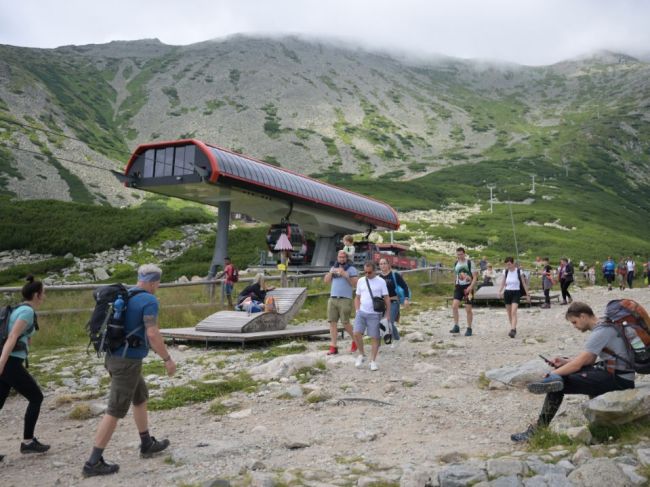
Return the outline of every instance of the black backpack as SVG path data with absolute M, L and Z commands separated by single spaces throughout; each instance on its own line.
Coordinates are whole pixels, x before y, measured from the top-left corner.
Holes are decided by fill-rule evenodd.
M 32 307 L 27 304 L 23 303 L 16 305 L 7 305 L 1 308 L 0 309 L 0 354 L 9 335 L 9 323 L 12 312 L 21 306 L 25 306 Z M 34 321 L 32 326 L 26 329 L 23 333 L 23 335 L 30 335 L 34 329 L 37 330 L 39 329 L 36 312 L 34 314 Z M 25 351 L 26 349 L 25 345 L 21 340 L 17 341 L 13 350 L 11 351 Z
M 92 344 L 99 357 L 105 353 L 110 353 L 125 345 L 123 356 L 129 347 L 137 347 L 141 345 L 139 338 L 132 336 L 144 326 L 138 327 L 127 334 L 125 330 L 125 317 L 129 299 L 136 295 L 147 291 L 139 289 L 130 291 L 122 284 L 113 284 L 98 288 L 92 293 L 96 303 L 93 313 L 86 325 L 90 341 L 88 347 Z

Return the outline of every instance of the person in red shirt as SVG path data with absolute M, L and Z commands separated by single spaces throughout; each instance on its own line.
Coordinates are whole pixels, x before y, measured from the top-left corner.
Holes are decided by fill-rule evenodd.
M 228 306 L 233 309 L 232 294 L 233 294 L 234 282 L 235 282 L 233 278 L 235 272 L 235 268 L 231 261 L 230 257 L 224 257 L 224 271 L 215 278 L 219 279 L 225 276 L 225 294 L 228 301 Z

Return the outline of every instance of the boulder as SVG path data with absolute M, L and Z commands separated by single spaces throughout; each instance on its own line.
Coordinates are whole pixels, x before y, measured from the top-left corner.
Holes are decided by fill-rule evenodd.
M 592 434 L 587 426 L 580 426 L 578 427 L 571 427 L 566 430 L 566 433 L 569 438 L 575 441 L 585 444 L 590 444 L 592 439 Z
M 590 423 L 595 423 L 619 425 L 631 422 L 644 417 L 650 415 L 650 385 L 645 384 L 637 388 L 620 391 L 613 391 L 596 397 L 582 404 L 582 409 L 583 413 Z
M 609 487 L 613 486 L 622 487 L 632 487 L 632 483 L 617 464 L 609 458 L 602 457 L 596 458 L 584 464 L 569 474 L 568 479 L 574 486 L 581 487 Z
M 289 377 L 295 374 L 297 370 L 308 367 L 313 367 L 319 362 L 323 362 L 323 356 L 322 352 L 311 352 L 313 353 L 289 355 L 278 357 L 266 363 L 250 368 L 249 372 L 254 379 L 259 380 L 276 380 L 283 377 Z
M 439 472 L 438 479 L 440 487 L 461 487 L 474 484 L 488 480 L 485 470 L 476 466 L 465 464 L 458 465 L 452 465 L 445 468 Z
M 544 373 L 548 372 L 548 367 L 540 360 L 532 360 L 522 364 L 511 366 L 507 366 L 487 371 L 485 375 L 488 379 L 504 383 L 512 386 L 523 387 L 527 384 L 541 378 Z
M 109 275 L 105 269 L 101 267 L 98 267 L 93 269 L 93 273 L 95 281 L 103 281 L 109 279 Z

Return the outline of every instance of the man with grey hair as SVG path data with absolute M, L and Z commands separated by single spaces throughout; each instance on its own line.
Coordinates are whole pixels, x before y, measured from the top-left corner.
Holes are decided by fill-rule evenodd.
M 85 477 L 114 474 L 119 470 L 119 465 L 105 462 L 103 458 L 103 452 L 111 438 L 119 419 L 124 418 L 132 403 L 133 415 L 141 440 L 140 453 L 143 458 L 148 458 L 166 449 L 169 445 L 169 440 L 157 440 L 149 434 L 147 406 L 148 392 L 142 373 L 142 362 L 151 348 L 162 358 L 168 375 L 172 376 L 176 370 L 176 364 L 168 352 L 158 327 L 158 316 L 159 302 L 154 295 L 159 287 L 162 273 L 160 268 L 152 264 L 144 264 L 138 270 L 138 281 L 135 287 L 129 289 L 129 295 L 124 322 L 125 332 L 128 337 L 123 346 L 106 355 L 105 366 L 111 377 L 111 385 L 107 409 L 99 425 L 90 457 L 83 467 L 82 472 Z

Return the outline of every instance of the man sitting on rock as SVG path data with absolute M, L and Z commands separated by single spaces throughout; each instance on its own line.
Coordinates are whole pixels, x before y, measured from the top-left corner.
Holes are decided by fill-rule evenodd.
M 632 363 L 633 358 L 624 341 L 619 335 L 615 327 L 607 324 L 595 316 L 593 311 L 586 303 L 572 302 L 564 316 L 576 329 L 582 332 L 591 331 L 582 351 L 572 359 L 557 357 L 551 360 L 555 369 L 541 380 L 527 385 L 528 391 L 538 394 L 547 394 L 536 425 L 530 425 L 526 431 L 511 435 L 511 440 L 517 442 L 528 441 L 538 427 L 547 427 L 559 409 L 565 394 L 584 394 L 591 398 L 612 391 L 634 388 L 635 373 L 625 361 Z M 615 354 L 624 359 L 616 358 Z

